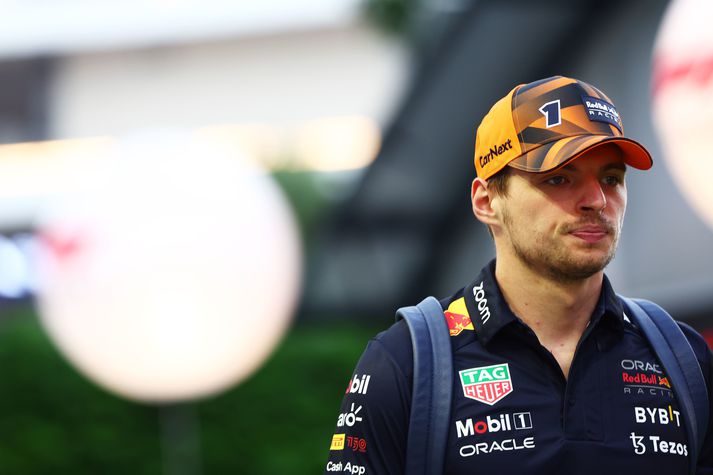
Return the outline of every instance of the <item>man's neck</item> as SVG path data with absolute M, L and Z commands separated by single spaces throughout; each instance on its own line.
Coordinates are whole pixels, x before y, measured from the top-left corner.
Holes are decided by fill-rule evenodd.
M 577 344 L 588 324 L 601 293 L 603 278 L 603 271 L 585 279 L 567 282 L 559 281 L 530 268 L 517 257 L 498 256 L 496 263 L 495 276 L 503 295 L 511 310 L 533 330 L 543 346 L 550 350 L 560 363 L 566 376 Z

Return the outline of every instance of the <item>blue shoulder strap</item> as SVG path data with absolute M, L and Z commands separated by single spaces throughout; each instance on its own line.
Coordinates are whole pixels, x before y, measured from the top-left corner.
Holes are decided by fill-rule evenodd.
M 709 414 L 709 405 L 707 387 L 693 349 L 677 323 L 665 310 L 652 302 L 641 299 L 630 299 L 619 295 L 628 314 L 648 339 L 669 378 L 674 392 L 681 407 L 687 432 L 691 457 L 690 473 L 695 475 L 697 462 L 707 430 Z
M 400 308 L 396 314 L 396 320 L 405 319 L 411 334 L 414 359 L 413 387 L 407 445 L 405 475 L 434 475 L 443 473 L 450 418 L 452 389 L 452 352 L 449 332 L 442 307 L 435 297 L 428 297 L 416 306 Z

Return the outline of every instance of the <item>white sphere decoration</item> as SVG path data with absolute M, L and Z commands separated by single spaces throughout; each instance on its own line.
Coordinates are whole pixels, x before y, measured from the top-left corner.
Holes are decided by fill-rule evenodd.
M 713 3 L 709 0 L 674 0 L 668 8 L 659 30 L 654 50 L 653 91 L 653 102 L 654 122 L 663 147 L 665 160 L 679 189 L 700 216 L 713 228 L 713 188 L 710 184 L 710 178 L 713 171 L 713 150 L 710 145 L 713 134 L 713 31 L 710 21 L 713 16 Z
M 248 376 L 267 358 L 284 333 L 297 302 L 301 273 L 301 250 L 291 209 L 270 176 L 243 157 L 221 149 L 206 139 L 172 133 L 152 133 L 119 141 L 110 156 L 96 158 L 104 163 L 93 190 L 67 200 L 52 210 L 39 226 L 43 243 L 40 262 L 39 302 L 41 318 L 49 334 L 64 355 L 82 373 L 105 388 L 130 399 L 151 402 L 181 401 L 218 393 Z

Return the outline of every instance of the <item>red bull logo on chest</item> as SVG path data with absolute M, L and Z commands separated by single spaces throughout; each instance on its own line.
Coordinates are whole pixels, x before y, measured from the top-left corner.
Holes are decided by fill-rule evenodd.
M 450 336 L 458 336 L 462 331 L 467 330 L 473 331 L 474 329 L 472 322 L 465 304 L 465 299 L 461 297 L 450 304 L 448 308 L 444 313 L 445 318 L 449 329 Z
M 459 371 L 459 374 L 465 397 L 490 405 L 495 404 L 513 391 L 512 381 L 510 376 L 508 363 L 474 368 Z
M 446 311 L 444 314 L 446 318 L 449 329 L 450 336 L 456 336 L 460 334 L 463 330 L 473 330 L 473 324 L 468 316 Z

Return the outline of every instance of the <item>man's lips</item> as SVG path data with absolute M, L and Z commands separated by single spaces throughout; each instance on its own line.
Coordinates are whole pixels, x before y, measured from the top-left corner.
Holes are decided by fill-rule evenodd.
M 568 233 L 589 243 L 595 243 L 601 240 L 607 236 L 610 232 L 608 228 L 603 226 L 591 225 L 587 225 L 574 228 Z

